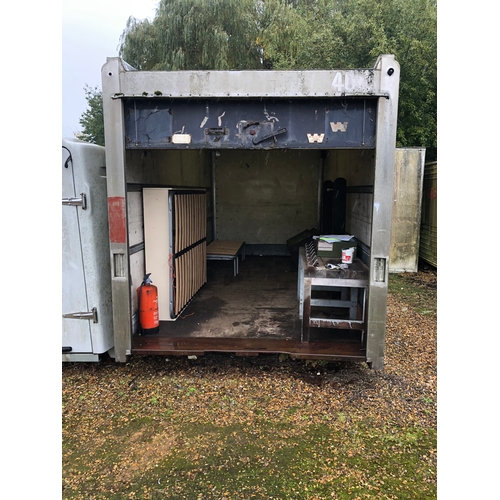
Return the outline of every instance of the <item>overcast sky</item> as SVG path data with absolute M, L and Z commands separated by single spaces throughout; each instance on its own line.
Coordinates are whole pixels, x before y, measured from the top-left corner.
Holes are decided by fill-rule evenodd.
M 101 90 L 101 69 L 108 57 L 118 56 L 118 47 L 120 36 L 125 28 L 127 20 L 131 15 L 139 19 L 148 18 L 152 21 L 159 0 L 62 0 L 62 136 L 73 137 L 75 132 L 82 130 L 79 121 L 82 114 L 87 108 L 84 90 L 86 84 L 93 88 L 97 86 Z

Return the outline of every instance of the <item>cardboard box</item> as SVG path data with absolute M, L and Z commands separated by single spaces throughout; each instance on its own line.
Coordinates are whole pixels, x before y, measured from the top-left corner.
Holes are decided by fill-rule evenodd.
M 357 246 L 356 240 L 352 239 L 349 241 L 344 241 L 329 243 L 322 241 L 318 239 L 316 242 L 317 255 L 321 257 L 340 258 L 342 257 L 342 249 L 354 247 L 355 249 L 353 258 L 356 258 Z

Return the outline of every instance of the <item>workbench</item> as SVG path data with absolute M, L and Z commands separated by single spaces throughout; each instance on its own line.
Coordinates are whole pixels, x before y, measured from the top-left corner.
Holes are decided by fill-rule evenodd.
M 301 322 L 301 341 L 306 342 L 310 341 L 310 328 L 326 328 L 360 330 L 362 338 L 366 330 L 365 321 L 365 310 L 366 298 L 369 280 L 369 268 L 359 258 L 355 258 L 352 264 L 348 265 L 347 269 L 328 269 L 325 265 L 330 264 L 338 266 L 342 263 L 342 259 L 335 259 L 328 257 L 319 257 L 314 255 L 312 259 L 306 255 L 306 248 L 300 247 L 299 254 L 298 285 L 299 315 Z M 326 292 L 325 296 L 334 295 L 330 292 L 335 292 L 336 298 L 315 298 L 312 292 Z
M 213 240 L 207 247 L 207 260 L 233 260 L 234 272 L 234 277 L 239 273 L 239 261 L 238 256 L 241 255 L 242 261 L 245 260 L 245 241 L 219 240 Z

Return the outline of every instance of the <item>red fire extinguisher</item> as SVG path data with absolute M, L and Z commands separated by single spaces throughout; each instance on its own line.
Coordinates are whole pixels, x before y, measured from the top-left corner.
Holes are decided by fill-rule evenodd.
M 138 297 L 139 319 L 140 327 L 143 334 L 151 334 L 159 332 L 158 292 L 158 290 L 156 286 L 151 283 L 150 274 L 146 274 L 143 281 L 137 291 Z

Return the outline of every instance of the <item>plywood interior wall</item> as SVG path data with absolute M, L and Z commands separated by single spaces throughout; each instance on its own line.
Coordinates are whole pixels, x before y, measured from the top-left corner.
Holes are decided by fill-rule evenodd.
M 216 157 L 216 216 L 217 240 L 237 240 L 244 241 L 248 244 L 285 244 L 288 239 L 305 230 L 316 226 L 318 214 L 318 184 L 320 169 L 320 156 L 318 151 L 229 151 L 225 150 Z

